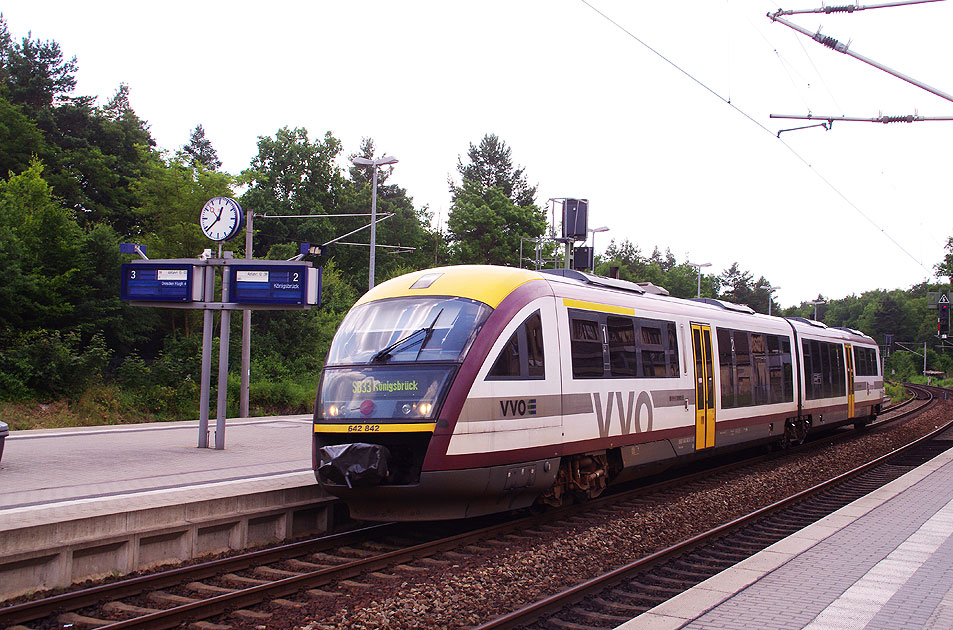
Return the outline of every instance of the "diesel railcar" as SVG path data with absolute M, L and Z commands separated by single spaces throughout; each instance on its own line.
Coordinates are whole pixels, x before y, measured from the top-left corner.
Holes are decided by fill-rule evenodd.
M 629 480 L 680 462 L 761 443 L 795 444 L 815 430 L 850 423 L 861 427 L 878 415 L 884 398 L 879 349 L 871 338 L 856 330 L 830 328 L 815 321 L 762 315 L 745 306 L 707 299 L 691 300 L 669 297 L 664 289 L 567 270 L 536 271 L 488 266 L 456 266 L 419 271 L 382 283 L 362 297 L 345 317 L 334 338 L 320 379 L 314 416 L 313 460 L 317 481 L 348 504 L 353 517 L 368 520 L 427 520 L 461 518 L 599 495 L 609 484 Z

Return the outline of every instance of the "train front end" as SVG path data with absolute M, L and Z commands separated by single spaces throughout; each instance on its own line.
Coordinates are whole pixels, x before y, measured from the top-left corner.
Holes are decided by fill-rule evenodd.
M 353 518 L 369 520 L 424 520 L 468 517 L 468 496 L 477 497 L 486 489 L 486 480 L 462 471 L 428 471 L 424 465 L 436 434 L 451 434 L 456 419 L 440 413 L 479 333 L 501 300 L 517 286 L 538 276 L 532 272 L 477 266 L 430 269 L 402 276 L 375 287 L 356 303 L 335 333 L 319 384 L 314 416 L 313 459 L 316 479 L 327 491 L 345 500 Z

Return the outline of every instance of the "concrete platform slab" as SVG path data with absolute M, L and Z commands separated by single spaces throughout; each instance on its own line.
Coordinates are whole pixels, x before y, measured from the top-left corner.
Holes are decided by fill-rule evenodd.
M 8 436 L 0 475 L 0 599 L 32 591 L 64 586 L 74 581 L 124 573 L 184 559 L 328 530 L 334 501 L 325 495 L 315 481 L 311 467 L 311 417 L 299 416 L 228 420 L 226 450 L 198 448 L 198 422 L 182 422 L 13 432 Z
M 765 627 L 782 629 L 838 629 L 953 628 L 953 451 L 948 451 L 891 483 L 661 605 L 619 626 L 618 630 L 685 628 L 695 630 Z

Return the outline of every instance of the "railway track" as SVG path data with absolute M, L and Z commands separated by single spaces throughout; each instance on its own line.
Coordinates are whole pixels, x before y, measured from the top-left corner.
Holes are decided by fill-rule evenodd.
M 20 624 L 36 629 L 69 626 L 76 628 L 171 628 L 197 620 L 215 618 L 219 623 L 205 626 L 222 628 L 247 623 L 267 624 L 271 609 L 296 606 L 288 597 L 322 601 L 335 597 L 332 585 L 369 585 L 387 582 L 428 571 L 439 571 L 476 549 L 507 545 L 510 540 L 533 534 L 564 519 L 569 520 L 588 510 L 621 509 L 645 496 L 663 497 L 669 489 L 703 481 L 713 482 L 737 469 L 773 456 L 766 456 L 671 479 L 545 514 L 481 526 L 465 524 L 431 526 L 384 524 L 331 536 L 189 566 L 63 594 L 0 609 L 0 628 Z M 911 403 L 904 409 L 895 409 L 870 430 L 920 410 Z M 923 389 L 921 405 L 930 403 Z
M 601 630 L 613 628 L 643 613 L 890 482 L 953 447 L 953 420 L 926 436 L 875 460 L 790 497 L 573 587 L 479 626 L 473 630 L 500 630 L 514 628 L 533 630 Z M 911 403 L 904 410 L 894 407 L 895 416 L 879 424 L 887 423 L 919 410 L 933 402 L 937 388 L 916 387 L 918 406 Z

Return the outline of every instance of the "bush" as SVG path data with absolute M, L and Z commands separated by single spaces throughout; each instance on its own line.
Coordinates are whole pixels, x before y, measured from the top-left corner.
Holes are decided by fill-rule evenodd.
M 12 400 L 33 396 L 47 399 L 77 396 L 94 383 L 99 382 L 113 352 L 106 347 L 103 336 L 97 332 L 84 346 L 78 333 L 54 331 L 40 329 L 31 331 L 0 341 L 0 375 L 0 397 Z

